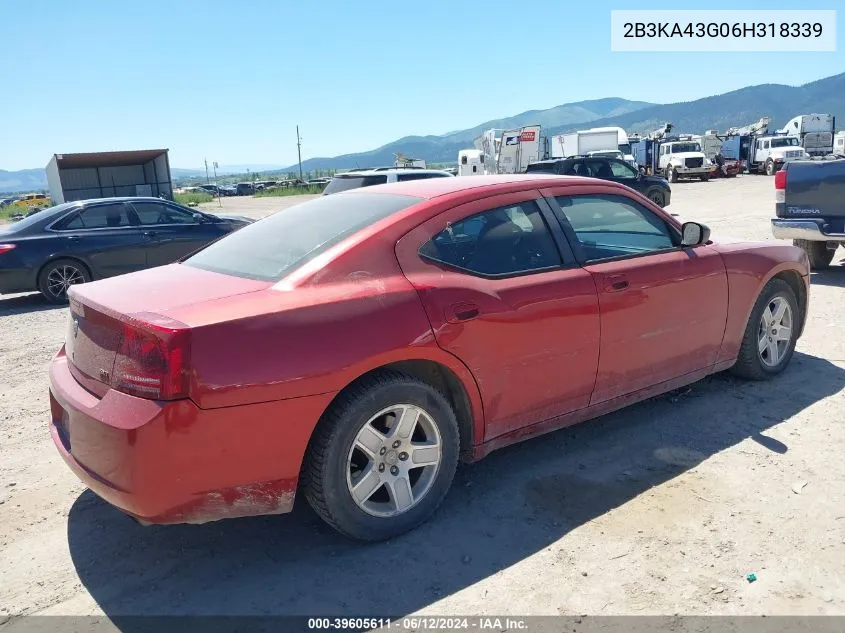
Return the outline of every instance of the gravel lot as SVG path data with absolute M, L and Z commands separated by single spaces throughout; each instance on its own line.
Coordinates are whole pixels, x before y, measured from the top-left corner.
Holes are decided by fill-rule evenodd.
M 751 384 L 721 375 L 618 413 L 494 453 L 479 464 L 460 468 L 452 491 L 433 520 L 400 540 L 368 547 L 349 542 L 322 524 L 300 498 L 292 515 L 236 520 L 200 526 L 141 527 L 88 492 L 62 463 L 48 435 L 47 365 L 63 339 L 67 309 L 48 307 L 35 295 L 0 297 L 0 623 L 22 614 L 343 614 L 365 616 L 414 613 L 441 614 L 845 614 L 845 346 L 842 334 L 845 278 L 841 249 L 832 270 L 813 276 L 809 321 L 790 368 L 774 382 Z M 671 212 L 709 224 L 715 237 L 769 240 L 774 187 L 769 177 L 745 176 L 733 180 L 674 184 Z M 259 215 L 300 202 L 303 198 L 224 199 L 224 211 Z

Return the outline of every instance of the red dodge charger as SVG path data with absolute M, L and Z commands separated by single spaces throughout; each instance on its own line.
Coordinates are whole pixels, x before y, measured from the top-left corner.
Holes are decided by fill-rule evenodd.
M 80 479 L 105 500 L 145 523 L 199 523 L 229 517 L 289 512 L 300 489 L 319 515 L 339 531 L 356 539 L 379 540 L 410 530 L 430 516 L 449 490 L 459 459 L 478 460 L 498 447 L 589 419 L 726 369 L 751 379 L 771 378 L 785 369 L 806 321 L 810 272 L 803 250 L 782 243 L 714 244 L 705 225 L 677 220 L 631 189 L 609 182 L 574 177 L 518 175 L 420 180 L 353 190 L 308 201 L 243 228 L 175 264 L 72 287 L 67 340 L 50 365 L 51 434 L 63 458 Z

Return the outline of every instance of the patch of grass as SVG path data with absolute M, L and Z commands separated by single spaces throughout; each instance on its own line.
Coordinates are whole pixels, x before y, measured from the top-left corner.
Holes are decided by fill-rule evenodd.
M 190 206 L 193 204 L 199 204 L 211 202 L 215 199 L 211 194 L 194 192 L 195 193 L 178 193 L 174 194 L 174 201 L 185 206 Z
M 310 186 L 294 187 L 276 187 L 256 192 L 253 196 L 257 197 L 282 197 L 298 195 L 309 195 L 321 194 L 326 186 L 320 185 L 308 185 Z

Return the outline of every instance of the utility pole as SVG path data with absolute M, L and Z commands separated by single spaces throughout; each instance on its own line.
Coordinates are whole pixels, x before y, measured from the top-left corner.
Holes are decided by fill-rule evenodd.
M 219 186 L 217 183 L 217 177 L 216 170 L 218 166 L 217 160 L 213 162 L 213 167 L 215 179 L 215 187 L 217 191 L 218 206 L 222 208 L 222 203 L 221 198 L 222 196 L 220 192 Z
M 301 151 L 301 142 L 298 125 L 296 126 L 297 138 L 297 147 L 298 155 L 299 173 L 300 181 L 304 181 L 303 176 L 302 170 Z
M 206 176 L 207 184 L 210 184 L 208 168 L 208 163 L 207 159 L 204 159 Z

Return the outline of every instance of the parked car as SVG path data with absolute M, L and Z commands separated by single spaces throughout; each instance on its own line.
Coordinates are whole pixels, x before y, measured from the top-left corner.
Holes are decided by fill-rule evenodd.
M 576 175 L 601 179 L 619 183 L 629 187 L 641 193 L 660 207 L 668 207 L 671 200 L 671 188 L 667 180 L 660 176 L 654 176 L 644 175 L 623 159 L 597 156 L 585 157 L 562 158 L 539 161 L 528 165 L 527 173 L 546 173 L 562 175 Z
M 218 189 L 221 195 L 226 196 L 238 196 L 238 191 L 236 187 L 232 185 L 219 185 Z
M 65 203 L 37 212 L 15 223 L 0 227 L 0 294 L 39 290 L 50 302 L 65 302 L 68 286 L 173 262 L 224 235 L 251 222 L 248 218 L 210 214 L 156 198 L 108 198 Z
M 813 161 L 787 161 L 774 175 L 776 195 L 776 219 L 771 220 L 774 238 L 790 239 L 807 252 L 812 270 L 828 269 L 838 246 L 845 246 L 845 160 Z
M 255 192 L 255 188 L 253 184 L 244 182 L 236 184 L 236 195 L 240 196 L 244 196 L 253 195 Z
M 454 177 L 446 171 L 414 168 L 389 168 L 384 170 L 376 169 L 347 172 L 335 175 L 323 191 L 323 195 L 328 195 L 352 189 L 382 184 L 434 178 Z
M 431 515 L 450 487 L 459 457 L 474 461 L 503 446 L 600 415 L 727 369 L 747 379 L 772 379 L 788 366 L 808 312 L 809 268 L 804 251 L 786 243 L 716 244 L 703 224 L 679 221 L 626 186 L 593 179 L 536 175 L 432 179 L 361 188 L 304 202 L 239 230 L 175 264 L 71 288 L 67 340 L 50 364 L 51 435 L 59 453 L 80 479 L 103 499 L 146 523 L 182 523 L 290 511 L 299 490 L 331 527 L 362 541 L 390 538 L 415 527 Z
M 201 184 L 196 187 L 214 196 L 219 195 L 219 190 L 217 184 Z

